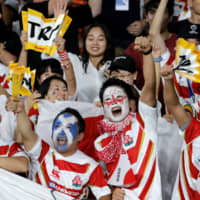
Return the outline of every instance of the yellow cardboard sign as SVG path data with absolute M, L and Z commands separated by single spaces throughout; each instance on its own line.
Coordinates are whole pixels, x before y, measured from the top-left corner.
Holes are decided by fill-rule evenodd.
M 194 43 L 190 43 L 185 40 L 182 38 L 178 40 L 177 45 L 176 51 L 175 66 L 173 70 L 175 70 L 175 72 L 195 82 L 200 82 L 200 51 L 197 49 L 196 48 Z
M 64 35 L 68 28 L 71 23 L 72 19 L 68 16 L 61 14 L 56 18 L 45 18 L 43 14 L 37 11 L 30 9 L 27 10 L 29 11 L 24 11 L 22 12 L 22 16 L 23 30 L 27 32 L 28 34 L 28 40 L 25 45 L 26 49 L 36 50 L 35 51 L 47 53 L 47 54 L 52 55 L 54 54 L 57 48 L 55 44 L 53 43 L 58 34 L 60 36 L 64 36 Z

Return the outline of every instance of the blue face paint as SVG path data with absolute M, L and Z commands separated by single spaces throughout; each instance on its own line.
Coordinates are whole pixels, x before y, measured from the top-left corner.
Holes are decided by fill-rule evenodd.
M 55 121 L 53 125 L 52 136 L 53 141 L 57 150 L 62 151 L 66 151 L 69 145 L 76 139 L 78 132 L 78 128 L 77 124 L 76 119 L 73 115 L 67 113 L 63 113 L 65 114 L 60 115 Z

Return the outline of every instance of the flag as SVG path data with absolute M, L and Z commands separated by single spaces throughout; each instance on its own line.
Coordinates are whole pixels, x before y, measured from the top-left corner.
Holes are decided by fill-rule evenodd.
M 195 82 L 200 82 L 200 51 L 196 49 L 196 48 L 194 43 L 190 43 L 185 40 L 182 38 L 178 40 L 177 45 L 176 56 L 175 61 L 175 65 L 173 69 L 174 71 L 180 75 L 185 77 Z
M 0 178 L 1 176 L 0 183 L 0 196 L 2 200 L 12 200 L 10 199 L 20 200 L 24 199 L 25 200 L 52 200 L 73 200 L 73 198 L 65 195 L 61 193 L 50 189 L 40 185 L 28 179 L 2 169 L 0 169 Z

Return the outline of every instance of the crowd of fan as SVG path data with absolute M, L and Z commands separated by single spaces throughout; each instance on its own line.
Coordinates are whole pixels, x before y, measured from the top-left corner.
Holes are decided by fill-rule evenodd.
M 190 43 L 194 43 L 197 50 L 199 49 L 200 35 L 200 0 L 194 0 L 85 0 L 35 0 L 31 1 L 5 0 L 0 0 L 0 99 L 1 103 L 0 118 L 0 167 L 53 189 L 51 183 L 56 184 L 56 190 L 65 194 L 69 199 L 134 200 L 167 200 L 200 199 L 200 132 L 198 128 L 200 112 L 199 105 L 200 84 L 173 72 L 173 63 L 175 59 L 177 42 L 181 37 Z M 30 8 L 39 11 L 47 18 L 56 17 L 58 13 L 69 15 L 72 19 L 72 23 L 63 37 L 57 36 L 54 41 L 58 49 L 53 56 L 31 50 L 26 50 L 27 34 L 22 27 L 21 13 Z M 36 70 L 34 91 L 31 95 L 14 99 L 8 87 L 5 83 L 11 62 L 18 62 L 20 66 L 26 66 Z M 50 105 L 46 118 L 52 117 L 51 123 L 43 125 L 43 129 L 38 128 L 42 106 L 45 110 L 47 105 Z M 90 113 L 93 108 L 96 112 L 92 114 L 88 119 L 79 107 L 92 108 L 84 111 Z M 37 102 L 40 108 L 34 108 Z M 51 131 L 46 134 L 45 129 Z

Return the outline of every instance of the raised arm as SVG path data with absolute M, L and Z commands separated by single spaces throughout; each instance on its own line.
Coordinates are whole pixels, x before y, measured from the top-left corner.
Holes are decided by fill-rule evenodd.
M 18 173 L 24 173 L 28 172 L 28 169 L 29 161 L 26 157 L 22 156 L 17 156 L 19 157 L 0 157 L 0 168 L 2 168 L 11 172 Z
M 68 86 L 68 90 L 69 96 L 74 96 L 76 91 L 76 79 L 74 73 L 73 67 L 71 62 L 68 56 L 68 54 L 64 48 L 65 44 L 65 39 L 61 37 L 57 37 L 55 42 L 57 46 L 58 50 L 58 52 L 60 59 L 62 62 L 62 67 L 64 71 L 66 79 Z
M 27 40 L 27 34 L 26 32 L 22 30 L 21 33 L 20 39 L 21 41 L 22 47 L 18 61 L 19 65 L 19 66 L 23 66 L 27 67 L 27 60 L 28 52 L 25 48 L 25 43 Z
M 24 104 L 23 100 L 19 99 L 21 100 L 12 99 L 12 97 L 6 105 L 13 104 L 14 109 L 12 110 L 15 111 L 17 114 L 17 126 L 18 130 L 20 133 L 22 137 L 22 143 L 23 143 L 26 150 L 29 151 L 31 150 L 37 141 L 38 137 L 36 133 L 33 131 L 28 117 L 25 111 Z
M 166 46 L 164 40 L 161 35 L 161 29 L 164 16 L 164 15 L 168 1 L 169 0 L 161 0 L 158 8 L 156 11 L 156 13 L 153 19 L 152 23 L 150 27 L 149 34 L 151 38 L 151 39 L 155 44 L 155 41 L 158 45 L 159 43 L 161 54 L 165 52 L 166 50 Z
M 101 14 L 102 6 L 102 0 L 88 0 L 88 5 L 89 5 L 91 9 L 92 15 L 94 17 L 99 16 L 97 15 Z
M 184 109 L 181 104 L 180 104 L 177 96 L 176 93 L 174 85 L 173 76 L 174 75 L 172 69 L 172 67 L 167 65 L 162 68 L 161 69 L 161 75 L 164 79 L 165 80 L 164 93 L 164 99 L 167 107 L 174 117 L 178 125 L 181 127 L 185 125 L 189 122 L 190 118 L 190 114 L 184 110 Z
M 143 73 L 145 82 L 143 87 L 142 90 L 140 98 L 141 101 L 146 104 L 153 107 L 156 103 L 155 91 L 156 87 L 155 68 L 151 51 L 152 47 L 149 38 L 145 37 L 137 37 L 135 41 L 135 48 L 143 53 Z

